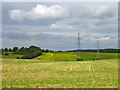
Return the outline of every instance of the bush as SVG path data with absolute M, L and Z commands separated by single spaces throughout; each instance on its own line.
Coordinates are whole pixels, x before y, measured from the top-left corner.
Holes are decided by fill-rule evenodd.
M 15 58 L 18 59 L 19 59 L 19 57 Z
M 96 58 L 96 60 L 102 60 L 100 58 Z
M 75 61 L 83 61 L 83 59 L 79 59 L 79 58 Z
M 8 56 L 10 54 L 7 52 L 5 52 L 5 56 Z

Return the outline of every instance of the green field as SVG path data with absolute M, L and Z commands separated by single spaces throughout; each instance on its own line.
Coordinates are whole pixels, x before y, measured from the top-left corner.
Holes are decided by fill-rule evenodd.
M 82 58 L 84 59 L 82 60 L 92 60 L 96 58 L 97 53 L 75 53 Z M 101 60 L 102 59 L 113 59 L 118 58 L 118 53 L 100 53 Z
M 70 60 L 74 61 L 78 59 L 78 58 L 82 58 L 84 60 L 91 60 L 96 59 L 96 57 L 97 53 L 43 53 L 43 55 L 37 58 L 40 60 L 51 60 L 49 61 L 54 60 Z M 101 60 L 102 59 L 113 59 L 118 58 L 118 54 L 116 53 L 100 53 Z
M 5 88 L 117 88 L 118 84 L 118 60 L 116 59 L 96 60 L 97 61 L 84 61 L 80 62 L 74 61 L 47 61 L 39 60 L 31 59 L 33 60 L 21 59 L 3 59 L 2 62 L 2 87 Z
M 14 54 L 11 54 L 7 55 L 2 55 L 2 58 L 15 59 L 18 57 L 20 57 L 18 58 L 22 57 L 22 55 Z
M 51 60 L 49 61 L 54 60 L 65 60 L 63 61 L 68 60 L 77 60 L 75 59 L 79 58 L 79 56 L 75 54 L 69 53 L 43 53 L 43 55 L 37 58 L 40 60 Z
M 33 59 L 16 59 L 17 55 L 10 54 L 9 56 L 3 56 L 2 59 L 2 87 L 5 88 L 117 88 L 118 86 L 118 61 L 117 56 L 118 58 L 118 54 L 114 53 L 101 53 L 102 60 L 97 60 L 93 61 L 91 57 L 97 56 L 96 55 L 96 53 L 84 53 L 82 56 L 82 54 L 74 53 L 44 53 L 43 55 L 37 58 Z M 90 61 L 71 61 L 71 60 L 75 60 L 80 57 L 78 56 L 81 55 L 83 59 L 83 56 L 84 54 L 85 56 L 84 57 L 87 58 L 86 60 L 90 59 L 88 60 Z M 60 61 L 54 61 L 56 60 L 62 60 Z M 64 60 L 68 60 L 70 61 L 62 61 Z M 19 58 L 21 56 L 20 54 Z
M 42 53 L 44 54 L 36 58 L 39 60 L 47 60 L 52 61 L 50 60 L 54 61 L 52 60 L 61 61 L 75 61 L 79 58 L 82 58 L 85 62 L 87 60 L 91 60 L 96 59 L 96 57 L 97 53 Z M 118 54 L 116 53 L 100 53 L 101 60 L 102 59 L 114 59 L 118 58 Z M 12 54 L 7 55 L 9 56 L 2 55 L 2 58 L 15 59 L 18 57 L 20 57 L 18 58 L 22 57 L 22 55 Z

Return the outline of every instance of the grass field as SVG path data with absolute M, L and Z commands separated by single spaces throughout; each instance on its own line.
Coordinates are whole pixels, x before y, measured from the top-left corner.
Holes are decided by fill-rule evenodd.
M 18 58 L 22 57 L 22 55 L 14 54 L 11 54 L 7 55 L 2 55 L 2 58 L 15 59 L 18 57 L 20 57 Z
M 79 58 L 82 58 L 84 60 L 91 60 L 96 59 L 96 57 L 97 53 L 43 53 L 43 55 L 38 57 L 37 58 L 37 59 L 42 60 L 47 60 L 52 61 L 50 60 L 54 61 L 52 60 L 61 61 L 75 61 Z M 118 58 L 118 54 L 116 53 L 100 53 L 101 59 L 113 59 Z M 13 54 L 7 55 L 9 56 L 2 55 L 2 58 L 15 59 L 18 57 L 20 57 L 18 58 L 22 57 L 22 55 Z
M 82 60 L 92 60 L 96 58 L 97 53 L 74 53 L 77 55 L 81 57 L 82 58 L 84 59 Z M 113 59 L 118 58 L 118 53 L 100 53 L 101 60 L 102 59 Z
M 94 60 L 96 61 L 84 61 L 80 62 L 76 61 L 47 61 L 34 59 L 30 60 L 24 59 L 8 59 L 3 58 L 2 63 L 2 87 L 5 88 L 117 88 L 118 86 L 118 60 L 116 59 Z
M 43 53 L 43 55 L 37 58 L 40 60 L 73 60 L 74 61 L 78 59 L 78 58 L 82 58 L 84 60 L 91 60 L 96 59 L 96 57 L 97 53 Z M 100 53 L 101 59 L 113 59 L 118 58 L 118 54 L 116 53 Z

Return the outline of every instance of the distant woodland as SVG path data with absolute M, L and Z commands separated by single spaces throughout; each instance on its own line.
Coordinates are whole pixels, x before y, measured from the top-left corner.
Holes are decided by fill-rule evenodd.
M 47 52 L 45 53 L 49 52 L 53 53 L 54 52 L 82 52 L 80 53 L 84 52 L 86 53 L 89 52 L 95 52 L 93 53 L 97 52 L 97 49 L 90 49 L 82 50 L 84 49 L 78 50 L 74 50 L 64 51 L 58 50 L 60 51 L 55 51 L 47 49 L 41 49 L 40 47 L 34 46 L 30 46 L 29 48 L 25 47 L 17 48 L 19 47 L 8 48 L 4 48 L 0 49 L 0 51 L 2 55 L 17 54 L 24 55 L 21 57 L 17 57 L 17 59 L 30 59 L 35 58 L 41 55 L 43 54 L 41 53 Z M 102 53 L 119 53 L 119 50 L 117 49 L 109 48 L 107 49 L 99 49 L 99 52 Z

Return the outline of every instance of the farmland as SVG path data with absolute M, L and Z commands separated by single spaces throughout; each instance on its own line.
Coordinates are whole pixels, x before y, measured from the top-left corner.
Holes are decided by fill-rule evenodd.
M 75 59 L 79 58 L 79 56 L 75 54 L 69 53 L 43 53 L 43 55 L 37 58 L 40 60 L 51 60 L 49 61 L 54 60 L 64 60 L 62 61 L 69 60 L 77 60 Z
M 96 59 L 96 57 L 97 53 L 66 53 L 60 52 L 62 53 L 41 53 L 44 54 L 36 58 L 39 60 L 42 60 L 55 61 L 53 60 L 58 61 L 75 61 L 79 58 L 82 58 L 85 62 L 86 60 L 89 61 L 95 59 Z M 118 53 L 100 53 L 101 60 L 102 59 L 114 59 L 118 58 Z M 2 55 L 2 58 L 15 59 L 18 57 L 22 57 L 22 55 L 16 54 L 10 54 L 6 56 L 4 55 Z
M 82 58 L 84 60 L 91 60 L 96 59 L 96 57 L 97 53 L 43 53 L 43 55 L 37 58 L 40 60 L 64 60 L 62 61 L 69 60 L 67 61 L 71 60 L 74 61 L 78 59 L 76 58 Z M 116 53 L 100 53 L 101 59 L 113 59 L 118 58 L 118 54 Z
M 61 59 L 62 60 L 70 60 L 70 58 L 74 58 L 76 57 L 77 54 L 70 53 L 62 55 L 64 54 L 62 53 L 57 53 L 56 58 L 53 52 L 50 57 L 50 53 L 45 53 L 41 56 L 37 58 L 39 59 L 18 59 L 6 58 L 4 57 L 2 60 L 2 87 L 5 88 L 117 88 L 118 84 L 118 63 L 117 54 L 113 53 L 114 54 L 109 53 L 104 53 L 103 56 L 101 55 L 103 58 L 102 60 L 98 60 L 92 61 L 94 60 L 86 61 L 53 61 L 58 59 L 59 56 Z M 76 56 L 72 56 L 71 56 L 72 55 L 74 55 Z M 68 57 L 69 55 L 70 55 L 70 57 Z M 54 59 L 53 57 L 54 55 Z
M 4 56 L 6 55 L 2 55 L 2 58 L 12 59 L 16 59 L 17 57 L 21 57 L 22 55 L 15 54 L 12 54 L 8 55 Z

